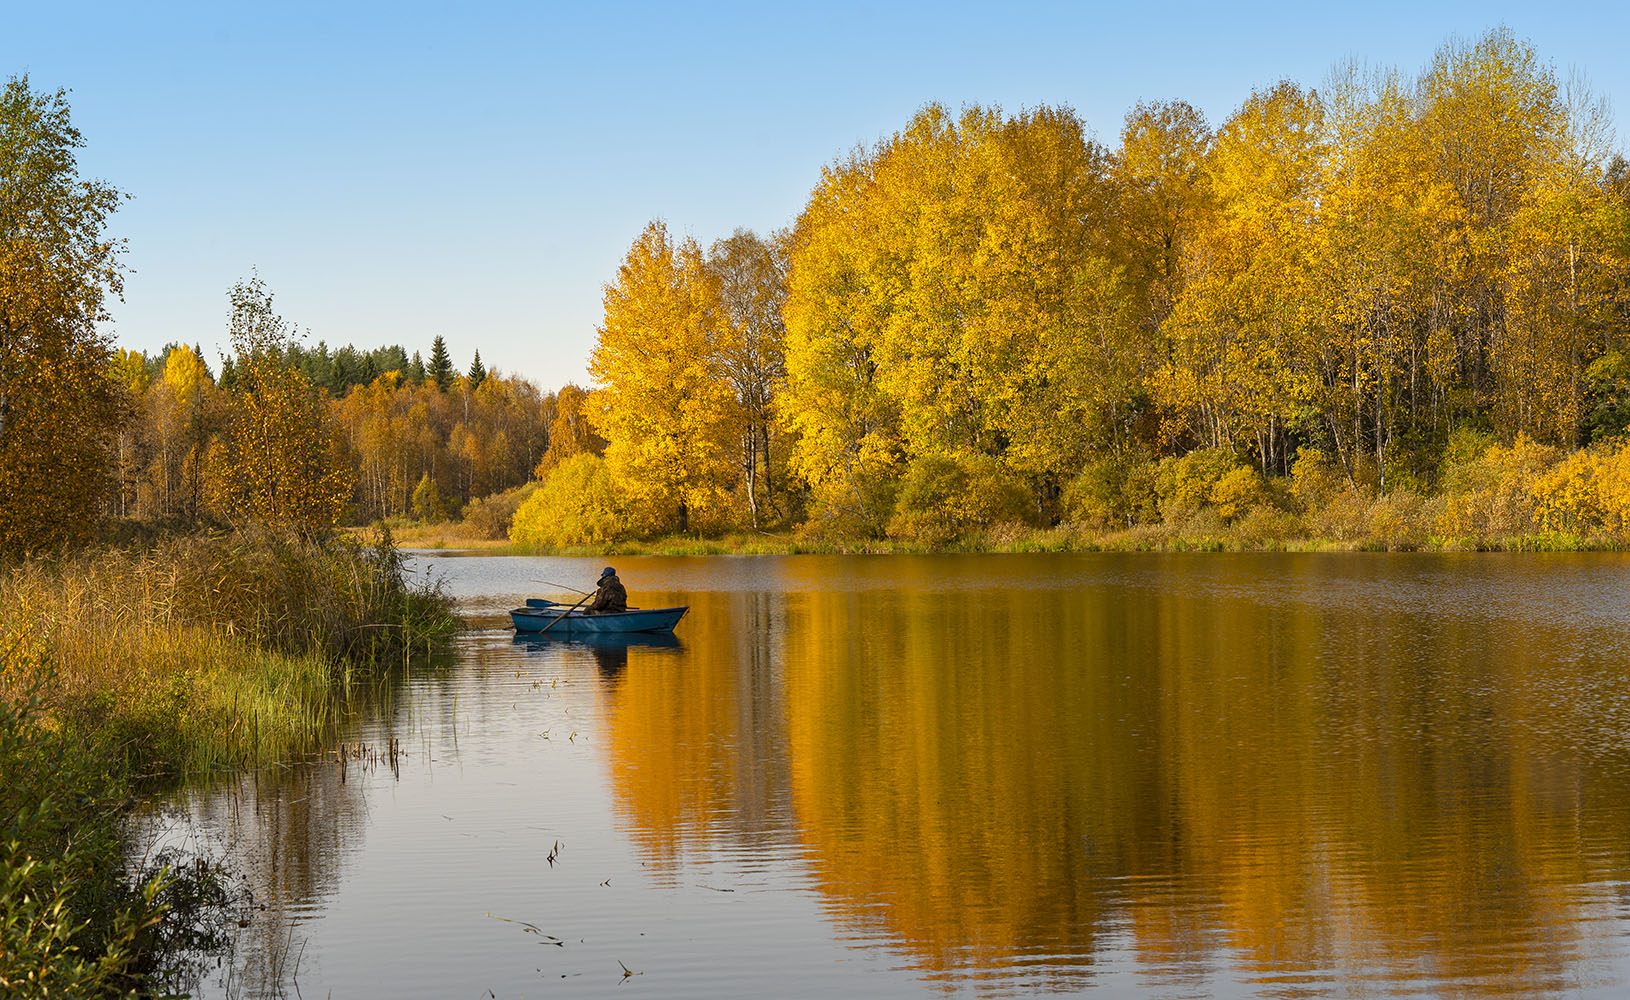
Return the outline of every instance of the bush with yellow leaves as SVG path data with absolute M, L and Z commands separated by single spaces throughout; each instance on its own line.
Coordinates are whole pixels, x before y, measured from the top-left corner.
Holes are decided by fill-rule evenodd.
M 515 513 L 509 531 L 510 540 L 519 545 L 543 548 L 602 544 L 618 539 L 627 533 L 623 508 L 605 461 L 592 453 L 585 452 L 569 456 L 553 469 L 535 492 L 522 503 Z
M 1520 434 L 1510 446 L 1491 444 L 1474 459 L 1449 463 L 1444 475 L 1443 502 L 1437 526 L 1442 534 L 1453 537 L 1491 538 L 1528 533 L 1538 528 L 1536 489 L 1541 479 L 1561 458 L 1558 448 L 1535 442 L 1525 434 Z
M 1623 535 L 1630 524 L 1630 441 L 1620 441 L 1575 452 L 1537 478 L 1532 487 L 1538 521 L 1543 530 L 1584 535 Z

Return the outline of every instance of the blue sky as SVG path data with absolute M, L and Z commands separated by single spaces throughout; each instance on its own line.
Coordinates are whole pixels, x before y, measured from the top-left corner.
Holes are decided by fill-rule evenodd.
M 740 226 L 766 231 L 791 223 L 825 162 L 898 129 L 922 103 L 1072 106 L 1112 146 L 1125 112 L 1140 99 L 1186 98 L 1219 124 L 1252 90 L 1286 78 L 1317 86 L 1337 61 L 1353 57 L 1414 72 L 1449 35 L 1472 36 L 1504 23 L 1565 74 L 1577 67 L 1622 115 L 1630 104 L 1630 14 L 1622 4 L 1399 3 L 1323 4 L 587 4 L 318 3 L 6 3 L 0 34 L 0 75 L 28 74 L 35 89 L 70 88 L 75 121 L 87 138 L 80 169 L 133 194 L 109 227 L 130 244 L 125 301 L 112 309 L 120 346 L 153 351 L 172 339 L 201 343 L 213 366 L 224 336 L 227 288 L 254 267 L 275 293 L 279 312 L 331 345 L 399 343 L 422 352 L 439 332 L 462 368 L 478 348 L 485 363 L 553 387 L 584 379 L 605 283 L 638 230 L 653 216 L 706 244 Z

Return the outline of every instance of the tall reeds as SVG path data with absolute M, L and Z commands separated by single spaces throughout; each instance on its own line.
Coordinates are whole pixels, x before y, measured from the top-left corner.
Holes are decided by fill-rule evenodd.
M 369 549 L 346 543 L 319 544 L 290 534 L 248 533 L 170 537 L 143 549 L 109 549 L 62 559 L 22 563 L 0 572 L 0 696 L 15 701 L 22 690 L 37 690 L 56 725 L 97 732 L 137 775 L 183 774 L 276 759 L 305 750 L 332 720 L 337 697 L 352 672 L 394 661 L 457 628 L 448 601 L 436 591 L 407 585 L 399 556 L 388 541 Z

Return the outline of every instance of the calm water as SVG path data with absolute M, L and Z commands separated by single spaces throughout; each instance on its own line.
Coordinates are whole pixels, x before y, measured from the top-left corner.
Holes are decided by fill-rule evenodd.
M 225 850 L 264 903 L 210 995 L 330 997 L 627 996 L 990 997 L 1100 990 L 1104 996 L 1214 997 L 1625 995 L 1630 978 L 1630 560 L 1622 557 L 1208 555 L 616 559 L 636 605 L 691 604 L 672 645 L 518 641 L 502 612 L 549 580 L 586 586 L 604 560 L 421 557 L 414 567 L 444 579 L 475 625 L 434 668 L 421 667 L 362 706 L 347 741 L 406 748 L 393 763 L 333 759 L 255 774 L 183 797 L 170 837 L 196 836 Z

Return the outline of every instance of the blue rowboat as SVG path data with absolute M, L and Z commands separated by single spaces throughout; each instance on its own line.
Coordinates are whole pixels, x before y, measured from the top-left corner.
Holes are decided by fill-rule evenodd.
M 547 628 L 550 635 L 571 634 L 671 632 L 688 610 L 688 606 L 658 609 L 643 609 L 593 614 L 572 610 L 570 606 L 538 599 L 527 599 L 527 607 L 511 609 L 510 616 L 517 632 L 540 632 Z

